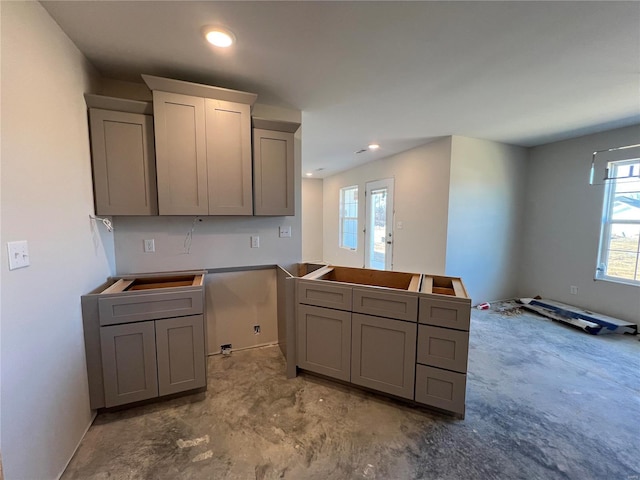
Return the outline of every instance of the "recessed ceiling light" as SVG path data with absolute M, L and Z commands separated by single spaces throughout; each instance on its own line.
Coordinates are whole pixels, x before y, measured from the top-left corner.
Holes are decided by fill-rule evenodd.
M 370 150 L 375 150 L 381 147 L 377 144 L 372 144 L 368 145 L 368 147 Z
M 306 173 L 307 178 L 308 177 L 310 177 L 314 174 L 310 172 Z
M 229 47 L 235 42 L 235 37 L 231 31 L 222 28 L 216 27 L 210 27 L 205 29 L 205 37 L 208 42 L 215 46 L 224 48 Z

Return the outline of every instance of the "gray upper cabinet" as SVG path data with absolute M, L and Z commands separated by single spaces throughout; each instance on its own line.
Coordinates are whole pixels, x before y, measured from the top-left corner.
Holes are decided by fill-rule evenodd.
M 251 138 L 250 108 L 257 98 L 255 94 L 151 76 L 143 75 L 144 80 L 153 92 L 158 182 L 159 214 L 164 215 L 253 215 L 252 197 Z
M 252 215 L 253 211 L 252 198 L 252 179 L 250 109 L 250 105 L 206 98 L 206 126 L 208 181 L 209 215 Z
M 295 216 L 295 187 L 294 134 L 301 124 L 290 122 L 274 121 L 258 118 L 253 118 L 253 159 L 254 199 L 254 215 L 259 216 Z
M 181 215 L 185 214 L 208 215 L 207 170 L 205 116 L 204 99 L 190 96 L 154 90 L 153 95 L 157 169 L 159 214 L 164 215 Z
M 118 99 L 87 94 L 85 97 L 89 108 L 92 160 L 96 215 L 158 215 L 157 203 L 153 120 L 149 103 Z

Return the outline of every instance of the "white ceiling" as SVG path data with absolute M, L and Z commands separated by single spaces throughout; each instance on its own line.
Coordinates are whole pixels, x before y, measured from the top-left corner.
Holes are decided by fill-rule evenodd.
M 45 1 L 44 7 L 104 77 L 140 82 L 141 72 L 258 93 L 258 102 L 303 110 L 303 172 L 324 168 L 314 176 L 323 176 L 421 145 L 437 137 L 455 134 L 526 146 L 531 146 L 640 122 L 640 2 L 295 2 Z M 229 51 L 219 52 L 204 42 L 200 29 L 209 24 L 223 24 L 235 33 L 238 43 Z M 380 151 L 354 154 L 372 142 L 380 143 Z

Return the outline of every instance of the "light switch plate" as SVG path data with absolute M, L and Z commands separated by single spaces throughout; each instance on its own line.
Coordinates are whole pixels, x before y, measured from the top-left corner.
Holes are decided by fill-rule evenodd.
M 147 253 L 154 253 L 155 251 L 155 243 L 154 239 L 145 239 L 144 242 L 144 252 Z
M 9 270 L 13 270 L 26 267 L 30 265 L 27 240 L 23 241 L 15 241 L 7 243 L 9 260 Z
M 291 236 L 291 226 L 280 226 L 279 229 L 279 236 L 282 238 L 290 238 Z

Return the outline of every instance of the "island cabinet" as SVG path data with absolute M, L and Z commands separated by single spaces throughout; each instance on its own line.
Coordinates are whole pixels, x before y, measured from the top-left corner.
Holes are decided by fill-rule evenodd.
M 158 185 L 159 215 L 253 215 L 251 137 L 251 125 L 250 110 L 258 95 L 254 94 L 146 75 L 142 75 L 144 80 L 153 92 L 153 99 Z
M 254 192 L 254 216 L 291 216 L 295 215 L 294 133 L 299 129 L 300 123 L 269 120 L 255 117 L 252 119 L 253 125 L 253 170 Z
M 126 277 L 111 280 L 91 293 L 82 297 L 82 305 L 91 408 L 112 407 L 200 388 L 206 387 L 206 370 L 203 274 L 199 272 L 194 274 L 169 274 Z
M 460 278 L 329 266 L 323 266 L 297 279 L 297 368 L 346 381 L 356 385 L 448 412 L 460 417 L 464 416 L 470 308 L 470 299 Z
M 84 94 L 89 111 L 95 211 L 99 215 L 158 215 L 157 205 L 155 156 L 152 108 L 151 103 L 128 100 L 89 94 Z

